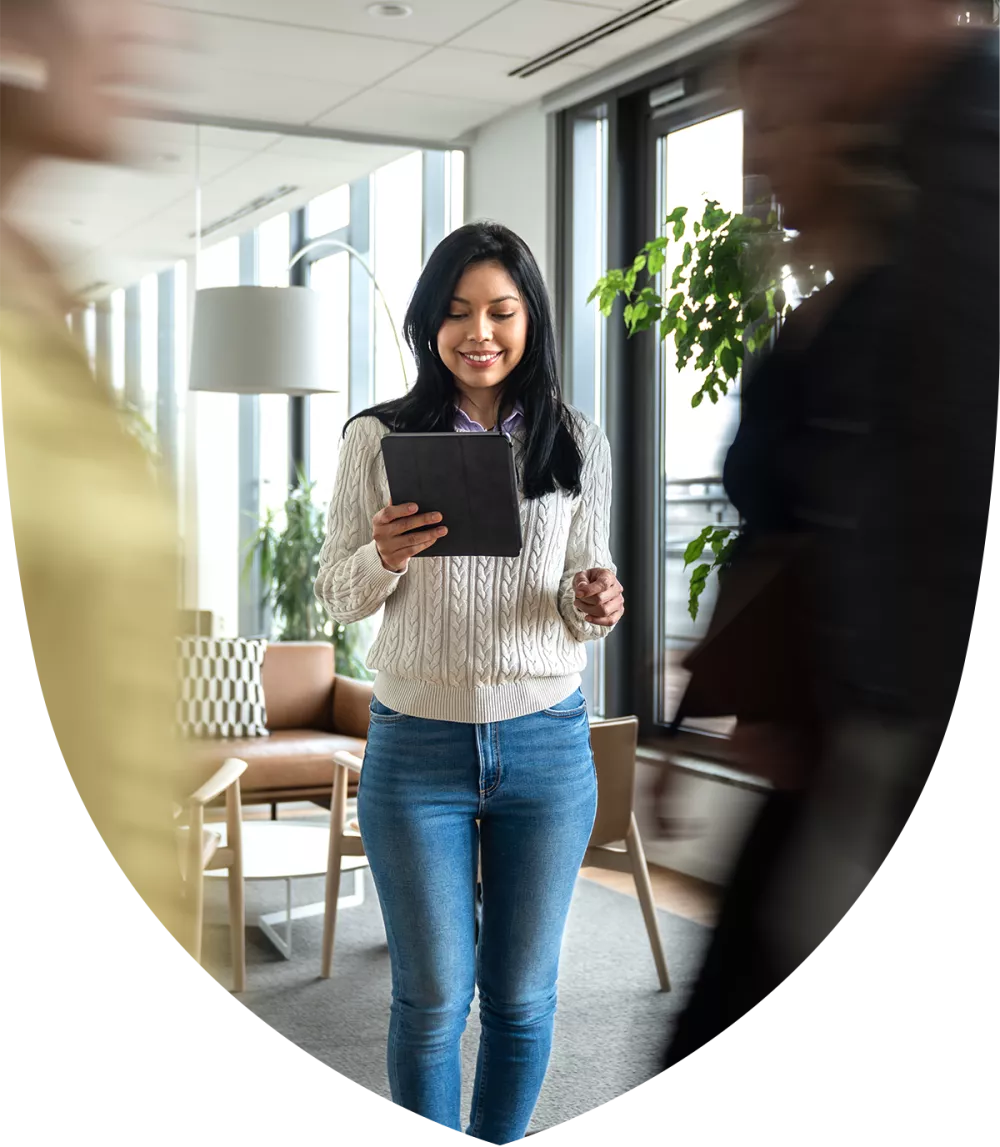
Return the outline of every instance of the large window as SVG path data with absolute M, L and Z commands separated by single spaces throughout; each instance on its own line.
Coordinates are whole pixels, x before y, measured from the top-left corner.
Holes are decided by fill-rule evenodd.
M 213 612 L 217 634 L 234 636 L 238 629 L 240 585 L 239 520 L 239 395 L 201 392 L 188 395 L 188 402 L 195 409 L 195 478 L 197 486 L 197 530 L 198 608 Z M 235 237 L 203 250 L 198 262 L 197 287 L 201 289 L 239 285 L 239 240 Z
M 721 82 L 716 60 L 709 55 L 678 63 L 558 116 L 559 199 L 557 289 L 565 384 L 570 401 L 603 425 L 611 441 L 615 466 L 612 546 L 629 605 L 625 618 L 594 661 L 591 695 L 607 715 L 637 711 L 647 739 L 669 730 L 685 687 L 682 659 L 698 640 L 712 612 L 714 585 L 703 595 L 697 624 L 688 614 L 689 570 L 684 569 L 684 549 L 705 525 L 738 522 L 722 487 L 722 463 L 738 424 L 740 405 L 738 388 L 718 404 L 692 408 L 691 397 L 699 387 L 693 367 L 678 372 L 672 342 L 663 347 L 653 331 L 628 339 L 619 305 L 609 321 L 603 321 L 587 295 L 606 268 L 625 266 L 648 240 L 661 233 L 665 216 L 677 206 L 689 207 L 689 219 L 699 218 L 707 199 L 717 200 L 728 210 L 744 210 L 743 136 L 742 113 Z M 689 748 L 724 756 L 729 721 L 685 725 Z M 680 252 L 680 244 L 668 248 L 667 282 Z
M 186 531 L 188 487 L 188 444 L 186 436 L 188 401 L 188 369 L 189 325 L 188 321 L 189 267 L 187 261 L 180 261 L 173 266 L 173 362 L 174 366 L 173 385 L 173 396 L 176 413 L 176 456 L 175 477 L 177 488 L 177 501 L 182 537 Z
M 422 153 L 414 152 L 376 172 L 372 179 L 374 230 L 373 242 L 374 269 L 397 329 L 401 326 L 410 296 L 423 264 L 422 237 Z M 375 305 L 375 397 L 380 402 L 401 396 L 414 376 L 414 366 L 408 348 L 403 348 L 406 375 L 391 327 L 380 301 Z
M 606 109 L 602 106 L 582 112 L 573 122 L 566 138 L 566 161 L 572 173 L 572 201 L 563 201 L 569 239 L 564 273 L 560 322 L 564 335 L 564 393 L 567 401 L 602 426 L 604 422 L 607 379 L 606 340 L 607 324 L 600 312 L 586 301 L 592 286 L 607 266 L 608 160 L 608 123 Z M 587 668 L 583 676 L 583 690 L 592 711 L 602 715 L 606 710 L 605 691 L 606 671 L 605 642 L 587 644 Z
M 150 427 L 155 431 L 157 423 L 157 394 L 158 388 L 159 284 L 156 274 L 148 274 L 141 280 L 139 293 L 140 311 L 140 413 Z
M 125 308 L 126 302 L 124 289 L 117 289 L 111 293 L 110 303 L 111 347 L 110 375 L 113 389 L 120 396 L 124 396 L 125 386 Z
M 264 395 L 259 397 L 259 496 L 256 511 L 261 517 L 269 510 L 277 514 L 283 510 L 289 483 L 289 398 L 284 395 Z M 290 219 L 288 213 L 284 213 L 263 224 L 257 232 L 257 280 L 260 285 L 277 288 L 287 286 L 290 243 Z
M 466 176 L 465 153 L 461 151 L 452 151 L 445 154 L 446 192 L 446 219 L 445 228 L 447 234 L 463 225 L 465 221 L 465 182 Z M 425 258 L 430 253 L 425 251 Z
M 316 260 L 311 266 L 310 285 L 324 295 L 326 317 L 335 334 L 330 341 L 331 359 L 328 366 L 330 380 L 338 388 L 334 393 L 314 396 L 310 399 L 309 438 L 310 476 L 316 483 L 316 494 L 324 504 L 328 502 L 333 489 L 343 427 L 349 415 L 350 269 L 350 255 L 343 250 Z
M 376 272 L 398 327 L 431 243 L 464 221 L 464 154 L 412 152 L 353 182 L 332 188 L 296 211 L 276 214 L 246 233 L 203 246 L 197 260 L 183 261 L 112 292 L 101 314 L 80 314 L 77 324 L 92 356 L 103 345 L 113 388 L 137 408 L 171 451 L 186 551 L 194 557 L 185 590 L 185 606 L 211 612 L 218 635 L 259 633 L 266 624 L 259 607 L 260 588 L 242 575 L 246 543 L 258 520 L 270 509 L 280 519 L 296 468 L 316 483 L 316 499 L 324 505 L 332 492 L 343 428 L 348 417 L 378 400 L 401 395 L 414 374 L 410 356 L 405 379 L 392 328 L 364 270 L 342 246 L 354 247 Z M 280 289 L 292 281 L 323 293 L 325 319 L 335 331 L 328 370 L 334 392 L 302 400 L 279 395 L 253 396 L 187 392 L 191 326 L 190 290 L 252 283 Z M 303 258 L 290 277 L 289 261 L 307 241 L 323 240 Z M 377 627 L 377 618 L 367 628 L 369 642 Z M 190 282 L 197 261 L 197 283 Z
M 738 525 L 738 517 L 728 502 L 722 484 L 722 464 L 739 422 L 740 396 L 736 386 L 715 405 L 706 402 L 693 409 L 690 397 L 700 388 L 702 377 L 692 362 L 679 372 L 671 343 L 660 344 L 659 366 L 662 391 L 662 468 L 659 488 L 662 549 L 659 589 L 663 655 L 658 716 L 663 722 L 673 720 L 688 678 L 680 661 L 703 635 L 715 604 L 717 581 L 709 578 L 695 622 L 688 613 L 688 586 L 690 571 L 684 568 L 684 550 L 707 524 Z M 706 200 L 715 200 L 727 211 L 743 210 L 742 112 L 734 111 L 667 132 L 658 140 L 660 220 L 677 207 L 688 207 L 692 217 L 699 215 Z M 681 257 L 680 244 L 670 244 L 664 276 L 668 280 Z M 700 722 L 697 726 L 719 734 L 730 731 L 730 720 Z

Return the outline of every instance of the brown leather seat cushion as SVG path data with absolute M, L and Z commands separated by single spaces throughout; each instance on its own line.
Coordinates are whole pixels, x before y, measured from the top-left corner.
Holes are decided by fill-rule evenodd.
M 246 761 L 248 766 L 240 781 L 244 799 L 259 790 L 283 790 L 297 788 L 331 788 L 334 774 L 333 754 L 341 749 L 363 756 L 365 742 L 354 737 L 320 732 L 313 729 L 273 731 L 270 736 L 200 742 L 196 750 L 200 762 L 218 763 L 229 757 L 235 757 Z

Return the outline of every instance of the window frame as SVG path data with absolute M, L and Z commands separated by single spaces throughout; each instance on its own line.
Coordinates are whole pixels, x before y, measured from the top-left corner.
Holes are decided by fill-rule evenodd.
M 724 763 L 734 760 L 727 737 L 684 728 L 676 731 L 659 721 L 659 698 L 662 694 L 662 508 L 657 477 L 662 471 L 662 398 L 658 366 L 658 348 L 654 333 L 627 338 L 620 299 L 605 331 L 604 427 L 611 445 L 615 476 L 611 545 L 629 603 L 624 618 L 605 642 L 603 695 L 605 716 L 638 715 L 642 744 Z M 739 101 L 723 77 L 733 49 L 732 39 L 674 61 L 647 74 L 554 114 L 556 157 L 556 307 L 564 379 L 573 379 L 574 309 L 580 301 L 570 296 L 573 279 L 573 133 L 576 124 L 601 108 L 607 120 L 607 196 L 606 267 L 624 266 L 651 236 L 657 223 L 656 141 L 662 135 L 740 108 Z M 660 108 L 650 107 L 649 93 L 679 80 L 684 80 L 687 95 Z M 744 204 L 754 182 L 744 167 Z

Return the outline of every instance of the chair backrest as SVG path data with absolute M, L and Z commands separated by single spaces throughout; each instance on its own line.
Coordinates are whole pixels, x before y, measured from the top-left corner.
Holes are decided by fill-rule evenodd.
M 592 723 L 591 740 L 598 781 L 598 805 L 595 823 L 590 842 L 591 847 L 624 840 L 629 828 L 633 809 L 636 754 L 639 722 L 636 717 L 631 716 Z
M 288 729 L 311 729 L 332 732 L 335 675 L 334 664 L 334 647 L 329 641 L 311 642 L 272 642 L 267 646 L 262 667 L 262 681 L 264 690 L 268 730 L 273 731 Z

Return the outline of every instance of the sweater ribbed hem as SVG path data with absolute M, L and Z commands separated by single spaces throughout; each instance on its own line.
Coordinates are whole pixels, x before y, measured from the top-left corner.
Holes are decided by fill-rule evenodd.
M 373 686 L 374 695 L 381 704 L 402 714 L 425 719 L 471 724 L 481 724 L 519 718 L 552 707 L 569 696 L 582 685 L 579 673 L 558 677 L 536 678 L 496 685 L 481 685 L 465 689 L 432 685 L 379 671 Z

